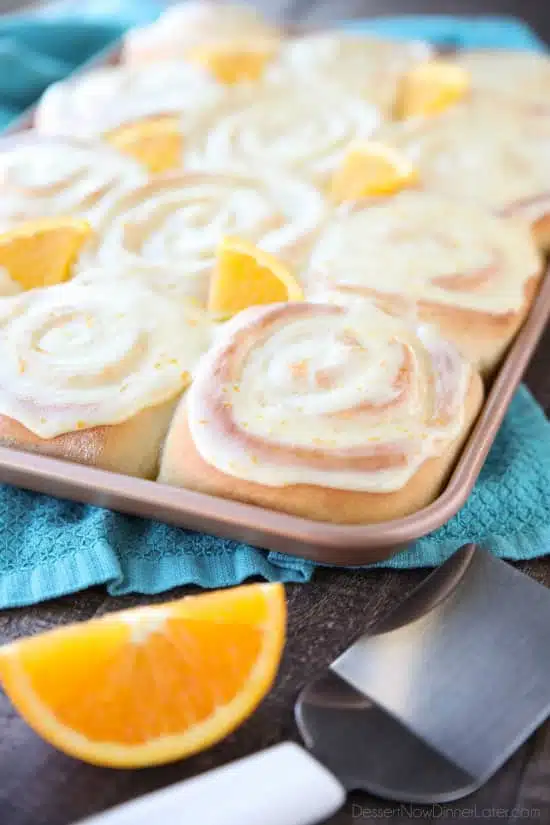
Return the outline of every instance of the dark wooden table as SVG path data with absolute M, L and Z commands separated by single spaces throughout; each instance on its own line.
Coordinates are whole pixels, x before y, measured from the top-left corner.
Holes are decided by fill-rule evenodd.
M 238 731 L 216 747 L 196 757 L 167 767 L 130 772 L 101 769 L 85 765 L 55 751 L 30 731 L 0 692 L 0 825 L 65 825 L 121 802 L 253 752 L 281 740 L 296 737 L 292 710 L 295 697 L 304 683 L 325 666 L 367 626 L 423 579 L 427 571 L 369 571 L 321 570 L 310 584 L 287 586 L 289 609 L 289 637 L 277 684 L 257 712 Z M 519 750 L 489 783 L 472 796 L 443 808 L 398 806 L 357 793 L 329 824 L 385 822 L 397 825 L 416 819 L 465 822 L 550 823 L 550 723 L 546 724 Z M 448 13 L 506 13 L 525 17 L 543 37 L 550 41 L 550 0 L 490 0 L 481 4 L 473 0 L 439 0 L 437 5 L 429 0 L 317 0 L 297 0 L 293 3 L 265 1 L 264 7 L 275 15 L 294 20 L 327 21 L 331 19 L 376 14 L 427 12 Z M 139 597 L 109 598 L 98 589 L 31 608 L 7 611 L 0 615 L 0 640 L 5 641 L 72 621 L 85 619 L 110 611 L 150 601 Z M 550 415 L 550 329 L 542 342 L 527 374 L 527 384 Z M 522 564 L 520 568 L 550 587 L 550 559 Z

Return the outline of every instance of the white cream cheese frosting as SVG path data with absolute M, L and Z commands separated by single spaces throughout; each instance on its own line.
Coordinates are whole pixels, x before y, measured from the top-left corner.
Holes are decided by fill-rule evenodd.
M 529 230 L 523 223 L 499 217 L 472 203 L 422 191 L 405 191 L 393 197 L 347 205 L 339 208 L 317 237 L 303 274 L 307 295 L 314 296 L 333 290 L 357 296 L 388 294 L 401 298 L 496 314 L 520 311 L 525 300 L 524 289 L 528 279 L 539 274 L 542 264 Z
M 0 231 L 5 231 L 21 221 L 45 217 L 66 216 L 84 217 L 94 224 L 121 193 L 134 185 L 145 182 L 147 175 L 139 164 L 108 146 L 98 143 L 79 142 L 68 139 L 42 137 L 32 133 L 16 141 L 12 139 L 0 143 Z
M 85 256 L 82 266 L 112 273 L 112 277 L 143 276 L 155 287 L 205 300 L 218 246 L 225 235 L 237 235 L 290 262 L 301 260 L 309 250 L 315 232 L 325 213 L 325 205 L 319 192 L 310 184 L 282 175 L 236 175 L 221 173 L 191 172 L 154 180 L 124 196 L 107 216 L 99 234 L 97 246 Z
M 140 284 L 112 283 L 107 291 L 104 284 L 78 284 L 73 282 L 0 300 L 0 413 L 16 420 L 40 437 L 47 438 L 94 426 L 115 424 L 127 420 L 146 408 L 165 402 L 178 395 L 189 383 L 198 358 L 210 343 L 211 325 L 197 307 L 176 305 Z
M 232 102 L 199 120 L 187 137 L 186 161 L 189 168 L 223 168 L 240 171 L 261 170 L 271 167 L 288 170 L 321 185 L 339 164 L 352 140 L 370 137 L 381 123 L 381 114 L 378 108 L 356 95 L 345 93 L 336 85 L 320 87 L 313 83 L 297 82 L 289 86 L 283 83 L 245 90 L 235 97 Z
M 419 41 L 394 41 L 333 31 L 323 31 L 287 40 L 282 45 L 279 57 L 268 71 L 268 77 L 291 84 L 297 81 L 302 82 L 306 79 L 319 84 L 318 94 L 322 97 L 323 85 L 338 83 L 348 95 L 350 90 L 381 107 L 385 111 L 390 111 L 395 101 L 398 83 L 404 72 L 415 64 L 429 58 L 433 52 L 429 44 Z
M 379 138 L 406 153 L 417 167 L 424 187 L 458 197 L 467 197 L 497 211 L 520 215 L 529 220 L 534 220 L 550 212 L 550 116 L 487 104 L 461 104 L 439 115 L 389 126 L 380 131 Z
M 270 486 L 310 484 L 339 489 L 380 492 L 400 490 L 428 458 L 439 454 L 461 433 L 470 369 L 453 345 L 439 338 L 431 327 L 414 327 L 377 309 L 373 304 L 364 305 L 358 310 L 325 304 L 291 304 L 253 308 L 242 312 L 223 328 L 215 345 L 202 359 L 186 400 L 190 431 L 196 448 L 204 461 L 230 476 Z
M 97 137 L 117 128 L 123 124 L 159 114 L 180 113 L 183 131 L 197 115 L 220 103 L 229 92 L 227 88 L 215 82 L 205 71 L 182 61 L 170 61 L 141 67 L 118 66 L 100 68 L 72 79 L 54 84 L 45 92 L 38 105 L 35 118 L 36 127 L 41 133 L 54 135 L 58 134 L 86 138 Z

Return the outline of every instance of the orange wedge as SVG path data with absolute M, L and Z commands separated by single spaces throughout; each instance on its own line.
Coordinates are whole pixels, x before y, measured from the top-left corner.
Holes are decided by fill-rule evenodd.
M 85 242 L 91 237 L 93 230 L 86 220 L 68 217 L 56 217 L 23 222 L 7 232 L 0 234 L 0 266 L 8 272 L 9 276 L 26 290 L 54 285 L 68 280 L 77 256 Z
M 217 252 L 217 262 L 210 285 L 208 308 L 218 318 L 227 318 L 250 306 L 290 301 L 303 301 L 303 292 L 285 264 L 277 258 L 242 239 L 227 236 L 222 242 Z
M 177 115 L 163 115 L 141 121 L 126 124 L 108 133 L 105 138 L 110 144 L 120 151 L 132 157 L 146 167 L 150 173 L 154 174 L 166 172 L 180 168 L 182 164 L 183 148 L 183 138 L 180 119 Z
M 162 764 L 195 753 L 222 739 L 248 717 L 267 692 L 275 677 L 285 639 L 285 599 L 282 584 L 248 586 L 187 597 L 173 602 L 110 614 L 102 618 L 52 631 L 0 647 L 0 676 L 4 689 L 22 716 L 39 735 L 62 751 L 93 764 L 127 768 Z
M 218 82 L 228 85 L 259 80 L 262 76 L 269 61 L 275 56 L 276 47 L 270 41 L 256 43 L 222 42 L 217 43 L 203 44 L 190 48 L 186 53 L 186 59 L 195 64 L 207 70 Z
M 433 115 L 441 112 L 464 99 L 470 88 L 470 80 L 468 72 L 460 66 L 441 60 L 435 60 L 422 63 L 414 67 L 403 76 L 397 103 L 397 115 L 402 118 Z
M 390 195 L 418 183 L 418 173 L 411 161 L 404 155 L 392 148 L 376 142 L 363 141 L 353 144 L 348 150 L 341 165 L 334 174 L 331 183 L 331 197 L 337 203 L 369 197 Z

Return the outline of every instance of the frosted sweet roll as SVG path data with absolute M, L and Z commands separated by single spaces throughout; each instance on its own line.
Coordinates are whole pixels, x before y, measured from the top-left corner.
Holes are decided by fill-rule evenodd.
M 147 175 L 139 164 L 108 146 L 94 142 L 85 142 L 62 138 L 45 137 L 32 133 L 0 141 L 0 231 L 4 231 L 22 221 L 39 218 L 62 216 L 84 217 L 94 225 L 104 212 L 121 193 L 135 185 L 145 182 Z
M 359 201 L 341 206 L 318 235 L 302 278 L 308 295 L 324 300 L 328 291 L 336 301 L 348 298 L 374 299 L 389 309 L 436 324 L 484 373 L 497 364 L 529 310 L 542 273 L 542 262 L 527 226 L 520 222 L 498 217 L 477 204 L 423 191 L 404 191 L 392 197 Z
M 454 196 L 469 198 L 501 214 L 520 217 L 531 223 L 540 246 L 544 248 L 550 244 L 550 116 L 487 104 L 460 104 L 439 115 L 389 126 L 380 131 L 380 139 L 405 152 L 417 167 L 425 187 Z
M 369 137 L 381 124 L 381 114 L 378 108 L 355 95 L 346 93 L 337 85 L 325 85 L 321 88 L 314 84 L 297 81 L 290 86 L 281 83 L 243 91 L 226 106 L 209 113 L 197 122 L 187 137 L 186 161 L 189 167 L 219 167 L 243 171 L 262 170 L 269 166 L 285 169 L 323 186 L 330 175 L 339 164 L 352 140 Z
M 334 31 L 325 31 L 290 39 L 283 44 L 278 60 L 268 69 L 268 76 L 292 86 L 294 82 L 303 82 L 305 78 L 318 85 L 318 93 L 321 98 L 324 85 L 338 84 L 347 96 L 351 91 L 376 104 L 387 114 L 391 113 L 395 100 L 398 84 L 403 72 L 417 63 L 428 59 L 433 51 L 427 43 L 416 41 L 391 41 L 368 36 L 353 35 Z
M 0 300 L 0 445 L 38 452 L 136 476 L 151 477 L 155 474 L 159 450 L 177 399 L 189 383 L 197 360 L 210 343 L 210 325 L 196 308 L 177 306 L 139 284 L 113 283 L 108 290 L 96 285 L 81 285 L 73 282 Z
M 36 129 L 44 134 L 73 136 L 87 138 L 105 136 L 122 125 L 162 114 L 177 113 L 181 116 L 182 130 L 199 114 L 219 104 L 226 93 L 225 89 L 214 81 L 207 73 L 192 65 L 181 61 L 160 63 L 154 66 L 136 67 L 119 66 L 98 68 L 81 76 L 54 84 L 44 93 L 38 105 L 35 116 Z
M 245 310 L 227 324 L 216 344 L 201 360 L 191 389 L 177 410 L 164 447 L 160 476 L 161 481 L 318 520 L 352 523 L 377 522 L 410 514 L 431 502 L 438 494 L 479 409 L 482 397 L 481 380 L 468 362 L 430 327 L 416 326 L 382 312 L 372 304 L 360 310 L 327 304 L 289 303 Z
M 91 266 L 125 275 L 143 275 L 154 287 L 206 300 L 217 247 L 225 235 L 238 235 L 293 264 L 301 261 L 309 251 L 314 234 L 325 213 L 325 205 L 319 192 L 309 184 L 278 174 L 259 176 L 190 172 L 185 174 L 160 177 L 136 189 L 121 199 L 107 216 L 99 234 L 97 247 L 91 251 L 85 263 Z

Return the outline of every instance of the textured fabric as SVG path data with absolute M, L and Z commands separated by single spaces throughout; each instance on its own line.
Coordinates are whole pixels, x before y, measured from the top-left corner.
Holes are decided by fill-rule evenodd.
M 68 502 L 0 485 L 0 608 L 28 604 L 102 583 L 112 594 L 161 592 L 184 583 L 210 588 L 233 585 L 255 576 L 273 581 L 307 581 L 316 567 L 305 560 L 258 550 L 252 547 L 88 506 Z M 516 396 L 474 491 L 465 507 L 447 525 L 384 564 L 399 568 L 437 565 L 467 541 L 484 541 L 496 554 L 513 559 L 530 558 L 545 554 L 549 545 L 550 427 L 539 407 L 524 388 Z M 0 20 L 0 126 L 21 112 L 49 83 L 60 78 L 118 37 L 126 25 L 153 18 L 157 8 L 155 3 L 108 2 L 61 3 L 42 15 L 31 18 L 14 16 Z M 427 38 L 444 45 L 542 48 L 541 44 L 524 24 L 505 18 L 454 19 L 445 17 L 415 17 L 354 23 L 354 28 L 395 36 Z M 106 12 L 115 6 L 119 16 L 115 19 Z

